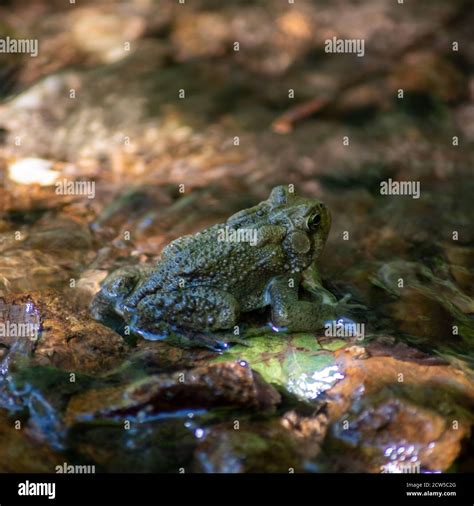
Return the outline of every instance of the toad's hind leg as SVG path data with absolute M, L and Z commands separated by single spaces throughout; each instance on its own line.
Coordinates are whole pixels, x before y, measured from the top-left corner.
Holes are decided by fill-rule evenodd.
M 210 332 L 232 328 L 237 323 L 240 311 L 238 302 L 231 294 L 214 288 L 204 287 L 193 287 L 169 292 L 161 292 L 145 297 L 137 306 L 133 322 L 134 330 L 145 337 L 151 338 L 150 335 L 155 333 L 170 334 L 169 328 L 175 333 L 179 333 L 196 336 L 196 345 L 199 340 L 198 335 L 206 335 L 206 339 L 212 339 Z

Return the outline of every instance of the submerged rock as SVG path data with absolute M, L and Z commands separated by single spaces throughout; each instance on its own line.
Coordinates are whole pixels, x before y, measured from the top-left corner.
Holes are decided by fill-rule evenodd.
M 39 443 L 33 439 L 26 429 L 18 430 L 15 426 L 16 421 L 12 419 L 8 419 L 4 413 L 0 413 L 0 445 L 1 451 L 0 468 L 0 472 L 5 473 L 54 473 L 55 466 L 63 462 L 64 458 L 59 452 L 53 450 L 46 445 Z
M 98 471 L 135 473 L 150 472 L 180 472 L 180 468 L 188 468 L 192 458 L 193 449 L 196 445 L 196 438 L 193 430 L 185 426 L 181 417 L 148 422 L 138 423 L 131 420 L 127 426 L 124 422 L 93 423 L 76 425 L 69 431 L 69 445 L 80 458 L 94 463 Z
M 319 455 L 328 426 L 328 419 L 323 407 L 302 415 L 297 409 L 286 412 L 280 417 L 257 419 L 236 415 L 232 421 L 212 425 L 203 432 L 201 440 L 194 453 L 193 470 L 197 472 L 218 473 L 240 473 L 265 472 L 288 473 L 312 470 L 312 463 Z
M 217 473 L 234 473 L 283 472 L 288 473 L 290 468 L 301 467 L 302 458 L 298 450 L 298 443 L 296 439 L 292 438 L 291 433 L 278 423 L 267 422 L 256 425 L 249 424 L 236 430 L 229 428 L 214 428 L 196 450 L 194 456 L 194 464 L 193 468 L 194 472 Z

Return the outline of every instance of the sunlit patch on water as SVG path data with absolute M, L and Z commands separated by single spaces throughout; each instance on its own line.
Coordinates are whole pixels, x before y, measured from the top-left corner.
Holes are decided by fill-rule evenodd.
M 127 449 L 134 450 L 142 447 L 142 440 L 153 433 L 156 428 L 156 422 L 166 423 L 181 419 L 184 420 L 183 424 L 185 428 L 192 432 L 197 441 L 203 439 L 206 435 L 208 431 L 204 428 L 199 427 L 198 422 L 195 418 L 209 413 L 204 409 L 195 409 L 191 411 L 182 409 L 171 412 L 157 413 L 151 414 L 144 412 L 140 412 L 135 420 L 139 423 L 132 423 L 127 431 L 127 438 L 124 444 Z M 93 421 L 93 417 L 89 417 L 89 421 Z M 116 420 L 123 420 L 120 416 Z
M 8 175 L 11 180 L 19 184 L 23 184 L 27 185 L 32 184 L 38 184 L 42 186 L 49 186 L 54 184 L 61 173 L 52 170 L 53 163 L 47 160 L 36 158 L 25 158 L 11 164 L 8 171 Z
M 330 365 L 319 371 L 315 371 L 312 373 L 303 373 L 296 377 L 291 375 L 288 380 L 287 387 L 289 391 L 299 396 L 312 400 L 316 399 L 321 393 L 329 389 L 338 381 L 344 379 L 344 376 L 337 365 Z
M 137 416 L 138 422 L 146 422 L 157 421 L 182 418 L 193 419 L 195 415 L 204 415 L 208 411 L 204 409 L 197 409 L 192 411 L 180 409 L 175 411 L 169 412 L 154 413 L 150 414 L 145 411 L 140 411 Z M 185 420 L 184 426 L 188 428 L 191 427 L 191 422 Z
M 416 450 L 414 445 L 404 445 L 398 446 L 390 446 L 385 449 L 384 454 L 387 457 L 391 460 L 397 460 L 404 461 L 409 460 L 415 462 L 418 458 L 418 454 Z
M 419 447 L 412 444 L 401 444 L 399 445 L 392 445 L 385 448 L 384 455 L 388 460 L 387 464 L 382 466 L 381 471 L 387 473 L 409 473 L 436 474 L 442 471 L 426 469 L 422 467 L 419 455 Z M 430 449 L 434 447 L 434 443 L 430 443 L 428 446 Z
M 194 432 L 195 437 L 198 439 L 202 439 L 205 435 L 205 430 L 201 428 L 196 428 Z
M 208 431 L 205 429 L 198 426 L 197 427 L 197 423 L 193 420 L 195 414 L 203 414 L 203 411 L 199 410 L 187 414 L 188 419 L 184 424 L 184 426 L 192 431 L 194 431 L 194 435 L 196 439 L 203 439 L 206 435 Z

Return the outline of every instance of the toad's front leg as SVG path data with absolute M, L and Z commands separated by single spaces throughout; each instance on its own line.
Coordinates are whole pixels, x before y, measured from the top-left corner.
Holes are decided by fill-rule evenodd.
M 298 292 L 300 279 L 296 276 L 275 277 L 267 288 L 270 299 L 272 323 L 278 327 L 283 327 L 290 331 L 299 332 L 315 331 L 324 327 L 326 321 L 332 319 L 333 315 L 333 308 L 325 304 L 317 304 L 313 302 L 298 300 Z

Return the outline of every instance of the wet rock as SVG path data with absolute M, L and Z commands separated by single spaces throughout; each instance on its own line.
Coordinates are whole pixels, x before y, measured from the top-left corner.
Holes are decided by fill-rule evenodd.
M 257 373 L 251 370 L 248 366 L 237 363 L 222 363 L 194 368 L 169 374 L 152 375 L 128 386 L 88 392 L 73 398 L 68 407 L 67 419 L 70 423 L 75 420 L 87 419 L 93 417 L 149 416 L 158 413 L 183 409 L 209 408 L 215 406 L 228 406 L 254 408 L 258 410 L 272 410 L 280 401 L 280 396 L 274 388 L 266 384 Z
M 171 345 L 162 341 L 156 341 L 138 340 L 135 348 L 131 354 L 129 360 L 130 368 L 147 371 L 155 374 L 157 370 L 167 372 L 206 365 L 215 358 L 215 352 L 200 348 L 183 348 Z
M 27 296 L 22 297 L 12 296 L 4 297 L 4 302 L 13 306 L 18 303 L 33 304 L 41 322 L 41 328 L 38 336 L 22 354 L 29 359 L 31 365 L 52 366 L 62 370 L 73 372 L 84 372 L 95 374 L 108 371 L 121 362 L 127 354 L 127 347 L 120 336 L 106 327 L 90 319 L 87 310 L 78 311 L 77 307 L 70 304 L 64 294 L 54 291 L 46 291 L 41 294 L 33 292 Z M 11 351 L 16 350 L 15 344 L 30 341 L 23 338 L 11 339 L 5 343 Z
M 128 351 L 122 337 L 104 326 L 99 324 L 90 318 L 87 309 L 79 310 L 71 305 L 59 294 L 42 303 L 43 327 L 43 332 L 35 350 L 33 363 L 52 365 L 61 369 L 95 374 L 108 371 L 120 362 Z
M 413 262 L 397 261 L 383 264 L 375 275 L 371 276 L 372 283 L 381 288 L 396 299 L 395 301 L 385 300 L 386 310 L 397 323 L 400 330 L 410 335 L 417 336 L 444 351 L 449 350 L 454 353 L 459 353 L 460 337 L 467 343 L 472 332 L 472 323 L 467 315 L 474 311 L 474 301 L 457 287 L 450 278 L 446 268 L 441 268 L 434 272 L 421 263 Z
M 288 473 L 290 469 L 297 470 L 303 470 L 303 460 L 298 448 L 297 440 L 292 437 L 291 433 L 277 422 L 269 422 L 265 424 L 250 424 L 242 426 L 237 430 L 230 428 L 228 423 L 226 427 L 214 427 L 195 450 L 193 470 L 197 472 L 212 473 L 245 473 L 272 472 Z
M 41 331 L 41 317 L 39 309 L 34 303 L 31 297 L 26 296 L 13 299 L 6 297 L 0 298 L 0 347 L 1 351 L 0 360 L 0 406 L 14 412 L 23 410 L 23 404 L 20 397 L 14 392 L 11 383 L 11 372 L 28 365 Z
M 172 408 L 174 404 L 167 404 L 175 394 L 174 402 L 178 404 L 180 397 L 184 405 L 190 402 L 192 406 L 202 406 L 218 404 L 226 404 L 253 407 L 264 410 L 272 408 L 280 402 L 280 396 L 274 388 L 266 384 L 261 378 L 259 374 L 253 371 L 244 363 L 223 363 L 192 369 L 183 373 L 174 373 L 170 378 L 149 378 L 128 390 L 126 395 L 129 400 L 138 404 L 152 402 L 166 409 Z
M 380 338 L 368 344 L 366 349 L 370 357 L 371 356 L 385 356 L 394 358 L 403 361 L 412 361 L 422 365 L 448 365 L 447 361 L 440 357 L 433 356 L 420 350 L 411 347 L 402 342 L 387 342 Z
M 329 423 L 327 415 L 324 410 L 314 413 L 311 416 L 299 414 L 297 411 L 293 410 L 284 414 L 281 420 L 281 424 L 292 433 L 292 434 L 298 441 L 298 447 L 304 459 L 311 460 L 318 456 L 321 449 L 321 444 L 326 436 Z
M 457 392 L 459 396 L 469 402 L 474 396 L 474 386 L 467 374 L 450 365 L 428 365 L 424 362 L 420 364 L 413 361 L 412 357 L 406 358 L 407 353 L 405 349 L 403 359 L 390 356 L 372 356 L 366 359 L 360 360 L 354 357 L 350 349 L 342 349 L 336 353 L 336 360 L 341 371 L 344 375 L 344 380 L 340 381 L 326 393 L 330 396 L 339 397 L 339 402 L 332 403 L 330 411 L 337 416 L 363 393 L 372 393 L 378 391 L 383 385 L 398 384 L 424 385 L 428 388 L 449 389 L 452 393 Z M 413 354 L 415 357 L 417 351 L 413 350 Z
M 8 371 L 8 375 L 4 377 L 2 386 L 5 393 L 10 395 L 10 399 L 14 400 L 23 413 L 24 425 L 31 437 L 38 441 L 57 449 L 64 449 L 64 439 L 66 435 L 66 428 L 63 422 L 63 414 L 69 398 L 76 392 L 86 388 L 93 379 L 85 375 L 63 371 L 50 367 L 32 366 L 25 364 L 21 365 L 17 363 Z M 5 404 L 4 407 L 11 410 L 11 406 Z
M 314 410 L 304 414 L 295 409 L 271 419 L 257 420 L 247 416 L 234 415 L 234 419 L 223 423 L 213 424 L 202 431 L 199 443 L 194 453 L 193 470 L 199 472 L 235 473 L 248 472 L 297 472 L 311 469 L 312 463 L 319 456 L 322 442 L 325 438 L 328 426 L 328 420 L 324 409 Z
M 464 421 L 446 419 L 434 411 L 413 404 L 403 399 L 389 397 L 391 391 L 386 391 L 384 400 L 367 399 L 362 408 L 355 407 L 333 426 L 333 437 L 346 448 L 345 463 L 341 458 L 338 470 L 357 470 L 361 472 L 405 472 L 425 472 L 446 471 L 459 453 L 461 448 L 461 440 L 469 434 L 469 425 Z
M 468 435 L 473 421 L 471 412 L 474 401 L 474 388 L 467 375 L 451 366 L 422 363 L 385 356 L 373 356 L 363 360 L 355 359 L 347 349 L 337 353 L 345 379 L 327 392 L 328 411 L 331 422 L 331 437 L 326 441 L 328 454 L 334 456 L 332 464 L 334 470 L 349 470 L 363 472 L 396 472 L 383 466 L 409 464 L 425 470 L 447 470 L 460 452 L 462 440 Z
M 29 296 L 23 296 L 12 300 L 10 297 L 0 298 L 0 344 L 5 347 L 10 348 L 16 343 L 24 349 L 26 353 L 30 353 L 33 349 L 41 331 L 41 316 L 39 308 L 34 304 L 33 299 Z

